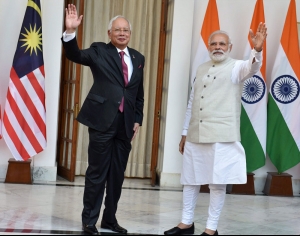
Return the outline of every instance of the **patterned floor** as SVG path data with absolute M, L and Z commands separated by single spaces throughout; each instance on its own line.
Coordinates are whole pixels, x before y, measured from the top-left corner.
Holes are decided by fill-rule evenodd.
M 55 182 L 35 182 L 31 185 L 14 184 L 0 183 L 0 235 L 44 235 L 63 234 L 80 235 L 84 234 L 81 230 L 81 221 L 82 201 L 84 181 L 84 177 L 77 177 L 75 182 L 71 183 L 60 178 Z M 218 231 L 222 235 L 300 235 L 300 197 L 277 197 L 261 195 L 241 195 L 227 194 L 224 208 L 219 222 Z M 128 229 L 128 235 L 161 235 L 164 231 L 177 225 L 181 218 L 182 188 L 169 188 L 151 187 L 149 179 L 125 179 L 122 195 L 118 208 L 117 217 L 120 225 Z M 201 234 L 205 227 L 209 197 L 209 193 L 200 193 L 194 219 L 196 230 L 195 234 Z M 116 235 L 116 233 L 100 228 L 100 221 L 97 225 L 101 235 Z

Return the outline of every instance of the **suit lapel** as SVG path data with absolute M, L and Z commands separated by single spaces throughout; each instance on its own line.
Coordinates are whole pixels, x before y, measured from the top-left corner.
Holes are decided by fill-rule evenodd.
M 131 59 L 133 67 L 133 69 L 130 81 L 129 80 L 129 84 L 134 78 L 137 71 L 138 63 L 138 61 L 135 55 L 134 56 L 134 51 L 130 48 L 128 46 L 128 49 Z
M 117 76 L 118 81 L 119 81 L 122 86 L 124 85 L 123 73 L 122 68 L 122 63 L 119 55 L 117 50 L 115 46 L 110 43 L 109 42 L 108 47 L 109 55 L 111 55 L 121 75 L 122 76 Z

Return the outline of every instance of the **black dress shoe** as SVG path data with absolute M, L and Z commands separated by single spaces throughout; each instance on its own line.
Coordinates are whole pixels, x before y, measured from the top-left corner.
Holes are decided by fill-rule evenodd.
M 175 227 L 171 229 L 164 232 L 165 235 L 183 235 L 194 234 L 195 229 L 194 224 L 193 222 L 192 226 L 186 229 L 180 229 L 179 227 Z
M 127 230 L 119 225 L 116 221 L 116 223 L 109 223 L 102 220 L 101 223 L 101 228 L 108 229 L 109 229 L 115 232 L 123 234 L 127 234 Z
M 200 235 L 210 235 L 208 234 L 205 232 L 204 232 Z M 218 235 L 218 231 L 216 230 L 214 234 L 214 235 Z
M 98 231 L 95 225 L 90 225 L 82 224 L 82 230 L 87 233 L 90 234 L 94 235 L 98 235 Z

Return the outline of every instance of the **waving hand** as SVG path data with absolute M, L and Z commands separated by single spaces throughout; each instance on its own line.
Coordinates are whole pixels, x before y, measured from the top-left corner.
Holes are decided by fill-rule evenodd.
M 251 28 L 249 32 L 250 36 L 251 40 L 252 40 L 252 44 L 254 45 L 255 50 L 259 52 L 260 51 L 262 50 L 264 42 L 267 36 L 267 29 L 265 23 L 261 23 L 263 22 L 259 23 L 256 34 L 254 34 Z
M 68 8 L 65 9 L 66 16 L 65 17 L 65 24 L 67 33 L 72 33 L 76 31 L 76 29 L 81 23 L 83 16 L 82 14 L 79 18 L 78 16 L 76 8 L 76 6 L 72 4 L 68 4 Z

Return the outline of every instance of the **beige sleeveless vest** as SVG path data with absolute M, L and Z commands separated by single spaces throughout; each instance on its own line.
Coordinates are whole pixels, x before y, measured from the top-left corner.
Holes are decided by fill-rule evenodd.
M 229 58 L 220 63 L 214 63 L 212 60 L 198 67 L 194 88 L 194 96 L 192 106 L 192 112 L 187 135 L 187 141 L 197 143 L 233 142 L 240 141 L 240 124 L 241 102 L 243 83 L 235 84 L 231 82 L 231 75 L 236 59 Z

